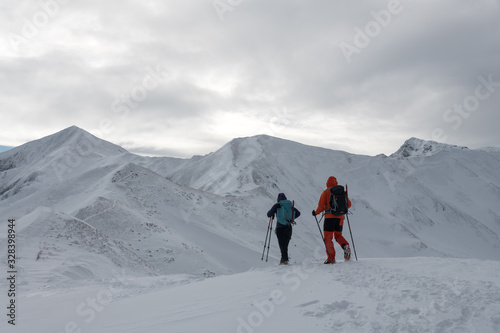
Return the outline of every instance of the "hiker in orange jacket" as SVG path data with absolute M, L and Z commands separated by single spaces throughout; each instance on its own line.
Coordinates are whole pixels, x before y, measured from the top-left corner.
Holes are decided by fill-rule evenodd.
M 344 251 L 344 260 L 350 260 L 351 251 L 348 242 L 342 235 L 344 216 L 337 216 L 326 212 L 330 209 L 329 198 L 330 200 L 330 189 L 338 184 L 337 179 L 332 176 L 328 178 L 326 185 L 328 187 L 322 192 L 317 209 L 312 211 L 312 215 L 315 216 L 325 211 L 325 216 L 323 228 L 327 257 L 325 264 L 331 264 L 335 263 L 335 250 L 333 242 L 333 237 L 337 241 Z M 351 207 L 351 201 L 347 197 L 348 207 Z

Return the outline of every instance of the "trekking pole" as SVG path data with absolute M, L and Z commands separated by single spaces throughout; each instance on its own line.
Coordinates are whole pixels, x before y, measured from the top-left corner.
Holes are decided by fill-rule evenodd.
M 324 215 L 321 217 L 320 221 L 318 221 L 316 215 L 313 217 L 315 217 L 318 227 L 319 230 L 324 244 L 325 245 L 325 249 L 327 253 L 329 258 L 332 258 L 331 254 L 329 252 L 327 247 L 325 238 L 324 237 L 320 227 L 319 222 L 323 219 Z
M 272 218 L 271 216 L 269 222 L 268 226 L 265 240 L 264 245 L 264 247 L 261 259 L 262 260 L 264 259 L 264 255 L 267 243 L 268 243 L 268 238 L 270 234 L 270 230 L 272 230 Z M 267 257 L 266 260 L 267 262 Z
M 349 230 L 350 232 L 351 240 L 353 247 L 354 252 L 356 260 L 357 262 L 358 260 L 356 252 L 355 247 L 355 246 L 352 234 L 351 228 L 350 226 L 348 214 L 346 214 Z
M 350 225 L 349 218 L 348 216 L 349 212 L 346 215 L 349 229 L 351 238 L 351 240 L 353 247 L 354 252 L 356 260 L 357 261 L 358 261 L 354 242 Z M 348 190 L 347 183 L 345 187 L 346 189 L 346 199 L 348 196 Z
M 273 224 L 273 219 L 271 218 L 270 224 L 270 228 L 268 244 L 266 258 L 266 263 L 268 260 L 269 250 L 270 248 L 270 244 L 272 236 Z

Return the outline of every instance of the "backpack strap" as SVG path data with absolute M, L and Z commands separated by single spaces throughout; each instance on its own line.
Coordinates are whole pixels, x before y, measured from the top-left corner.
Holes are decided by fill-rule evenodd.
M 329 192 L 330 190 L 330 195 L 328 197 L 328 207 L 329 207 L 326 211 L 325 209 L 325 214 L 332 214 L 333 210 L 330 204 L 333 193 L 333 186 L 332 188 L 328 188 Z

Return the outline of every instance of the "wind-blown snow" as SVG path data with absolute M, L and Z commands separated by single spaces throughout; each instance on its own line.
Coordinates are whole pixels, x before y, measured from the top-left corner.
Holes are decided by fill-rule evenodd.
M 362 156 L 310 146 L 267 136 L 234 139 L 216 152 L 187 159 L 140 157 L 75 127 L 71 128 L 0 154 L 0 248 L 6 248 L 7 218 L 16 218 L 18 282 L 18 330 L 25 332 L 189 332 L 198 331 L 221 332 L 304 332 L 500 332 L 500 236 L 500 156 L 497 148 L 472 149 L 411 138 L 392 156 Z M 336 176 L 341 184 L 347 184 L 353 207 L 349 220 L 360 262 L 343 263 L 338 246 L 339 265 L 323 266 L 324 251 L 317 224 L 311 214 L 330 174 Z M 303 212 L 295 227 L 290 247 L 291 267 L 276 267 L 280 251 L 273 234 L 269 262 L 260 261 L 268 220 L 265 214 L 281 191 Z M 0 281 L 0 290 L 8 290 L 7 279 Z M 351 241 L 347 225 L 343 234 Z M 6 249 L 0 256 L 6 262 Z

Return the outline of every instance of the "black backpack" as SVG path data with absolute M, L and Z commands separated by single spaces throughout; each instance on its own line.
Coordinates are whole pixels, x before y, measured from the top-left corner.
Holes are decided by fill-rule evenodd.
M 331 193 L 329 201 L 330 208 L 325 212 L 328 214 L 332 214 L 337 216 L 341 216 L 347 214 L 348 210 L 347 194 L 344 189 L 343 185 L 337 185 L 329 189 Z

